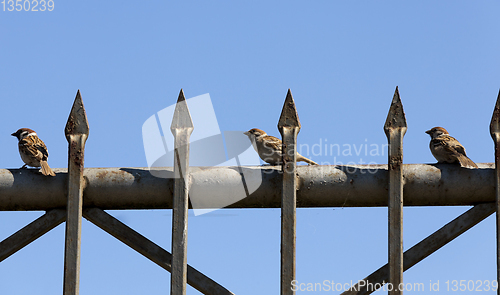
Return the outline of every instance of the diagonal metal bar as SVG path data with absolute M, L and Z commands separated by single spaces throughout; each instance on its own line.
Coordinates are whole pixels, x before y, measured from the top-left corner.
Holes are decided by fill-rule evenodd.
M 495 184 L 496 206 L 496 219 L 497 257 L 497 282 L 500 282 L 500 90 L 499 92 L 490 125 L 490 132 L 495 144 Z M 500 295 L 500 289 L 498 289 L 496 293 Z
M 175 109 L 171 126 L 171 131 L 174 136 L 175 143 L 174 162 L 174 174 L 175 180 L 174 185 L 173 206 L 172 229 L 172 264 L 171 287 L 171 294 L 182 295 L 186 294 L 187 254 L 188 214 L 188 206 L 189 176 L 188 172 L 189 164 L 189 138 L 194 128 L 185 97 L 182 89 L 181 89 Z
M 389 147 L 388 169 L 389 175 L 389 198 L 388 203 L 389 237 L 389 251 L 388 255 L 389 267 L 389 281 L 392 285 L 392 291 L 389 287 L 389 295 L 398 295 L 404 293 L 399 287 L 403 280 L 403 184 L 403 138 L 407 128 L 406 120 L 398 89 L 398 87 L 396 87 L 390 109 L 384 126 L 384 130 L 388 139 Z
M 49 211 L 24 227 L 1 242 L 0 243 L 0 262 L 4 260 L 26 246 L 62 223 L 66 217 L 66 210 L 62 209 L 54 209 Z
M 296 139 L 301 127 L 296 108 L 290 89 L 289 88 L 278 124 L 278 128 L 282 136 L 283 147 L 282 148 L 283 159 L 282 164 L 283 180 L 281 204 L 281 277 L 280 286 L 281 294 L 296 294 L 292 287 L 292 281 L 295 280 L 296 272 L 296 193 L 297 189 L 296 166 Z
M 171 272 L 172 264 L 172 255 L 168 252 L 145 237 L 135 231 L 112 216 L 101 209 L 95 208 L 87 208 L 83 210 L 83 216 L 91 222 L 147 258 L 166 270 Z M 211 294 L 232 295 L 234 294 L 197 270 L 187 264 L 187 283 L 197 290 L 204 294 Z
M 494 203 L 484 203 L 475 206 L 459 216 L 420 242 L 404 252 L 404 272 L 413 266 L 441 248 L 495 212 L 496 208 Z M 342 293 L 341 295 L 359 295 L 370 294 L 376 291 L 375 286 L 381 286 L 386 283 L 389 277 L 389 270 L 388 263 L 359 282 L 349 290 Z
M 83 198 L 83 191 L 85 183 L 83 176 L 85 143 L 88 137 L 89 128 L 86 114 L 79 89 L 78 91 L 65 128 L 65 134 L 69 145 L 68 158 L 68 184 L 67 207 L 66 237 L 65 244 L 64 281 L 64 295 L 77 295 L 79 291 L 80 255 L 81 229 L 81 225 Z

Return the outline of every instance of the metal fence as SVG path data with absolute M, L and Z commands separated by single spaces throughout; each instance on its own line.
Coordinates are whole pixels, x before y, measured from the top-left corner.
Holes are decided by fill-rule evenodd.
M 294 294 L 291 283 L 296 277 L 296 207 L 358 207 L 389 206 L 388 221 L 389 233 L 388 263 L 369 275 L 357 285 L 341 294 L 369 294 L 374 291 L 369 284 L 381 287 L 389 282 L 393 287 L 389 294 L 403 294 L 398 286 L 404 282 L 402 273 L 495 212 L 497 219 L 497 281 L 500 274 L 500 217 L 498 213 L 500 190 L 500 91 L 490 125 L 491 135 L 495 143 L 495 164 L 480 164 L 478 169 L 464 169 L 454 165 L 403 165 L 403 139 L 407 126 L 398 88 L 396 88 L 384 128 L 389 144 L 388 165 L 320 166 L 296 166 L 296 139 L 301 127 L 292 94 L 288 91 L 278 125 L 283 141 L 283 165 L 279 167 L 240 167 L 262 175 L 262 185 L 246 198 L 228 206 L 228 208 L 281 208 L 281 294 Z M 215 190 L 221 194 L 228 194 L 227 187 L 242 180 L 242 175 L 229 167 L 189 167 L 189 139 L 194 127 L 182 89 L 177 101 L 171 128 L 175 141 L 174 168 L 160 168 L 175 177 L 165 179 L 152 176 L 148 168 L 96 168 L 84 169 L 84 152 L 86 139 L 89 135 L 89 127 L 80 92 L 76 96 L 65 130 L 69 146 L 68 157 L 68 169 L 54 169 L 56 176 L 48 181 L 46 177 L 23 172 L 18 169 L 0 170 L 0 211 L 45 210 L 45 214 L 4 240 L 0 244 L 0 262 L 60 224 L 66 220 L 64 275 L 64 294 L 73 295 L 79 292 L 81 221 L 85 218 L 171 273 L 171 294 L 186 294 L 186 283 L 204 294 L 234 294 L 187 263 L 188 190 L 195 188 Z M 403 253 L 402 240 L 403 205 L 408 206 L 431 206 L 474 205 L 470 209 Z M 173 209 L 172 236 L 172 254 L 165 250 L 104 211 L 106 209 L 166 209 Z M 207 180 L 218 176 L 219 186 L 206 186 Z

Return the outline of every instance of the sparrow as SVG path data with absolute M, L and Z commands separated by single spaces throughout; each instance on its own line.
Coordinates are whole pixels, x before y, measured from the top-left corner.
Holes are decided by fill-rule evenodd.
M 271 165 L 279 165 L 282 161 L 282 141 L 276 137 L 267 135 L 267 133 L 260 129 L 255 128 L 243 133 L 248 136 L 254 148 L 257 152 L 262 160 Z M 307 163 L 310 165 L 318 165 L 317 163 L 309 159 L 304 157 L 297 152 L 296 161 L 298 162 L 302 161 Z
M 11 135 L 16 137 L 18 140 L 18 145 L 19 151 L 21 158 L 25 164 L 20 168 L 22 169 L 26 167 L 27 165 L 33 167 L 41 167 L 40 171 L 43 175 L 50 176 L 55 176 L 55 174 L 49 166 L 47 162 L 48 156 L 48 151 L 46 146 L 42 140 L 37 136 L 36 132 L 31 129 L 27 128 L 22 128 L 11 134 Z
M 458 140 L 449 135 L 446 129 L 439 127 L 435 127 L 425 132 L 431 136 L 430 149 L 433 155 L 439 163 L 459 163 L 462 167 L 473 168 L 479 168 L 471 159 L 467 157 L 464 147 L 460 144 Z

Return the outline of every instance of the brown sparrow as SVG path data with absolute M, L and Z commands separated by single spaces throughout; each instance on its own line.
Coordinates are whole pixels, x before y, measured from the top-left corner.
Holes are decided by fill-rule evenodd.
M 21 158 L 25 164 L 20 168 L 22 169 L 26 167 L 27 165 L 33 167 L 41 167 L 40 172 L 44 175 L 49 176 L 55 176 L 55 174 L 49 166 L 47 162 L 48 156 L 48 151 L 46 146 L 42 140 L 37 136 L 36 132 L 28 128 L 22 128 L 11 134 L 11 135 L 17 137 L 19 141 L 18 144 L 19 151 Z
M 433 155 L 438 161 L 438 163 L 459 163 L 462 167 L 473 168 L 478 168 L 478 166 L 470 159 L 466 156 L 465 148 L 460 144 L 458 140 L 450 136 L 446 129 L 439 127 L 435 127 L 425 132 L 431 136 L 430 149 Z
M 254 148 L 257 152 L 262 160 L 272 165 L 279 165 L 282 161 L 282 141 L 276 137 L 267 135 L 267 133 L 262 130 L 254 128 L 246 132 L 243 133 L 248 136 Z M 311 160 L 304 157 L 297 152 L 296 162 L 302 161 L 307 163 L 311 165 L 318 165 L 317 163 Z

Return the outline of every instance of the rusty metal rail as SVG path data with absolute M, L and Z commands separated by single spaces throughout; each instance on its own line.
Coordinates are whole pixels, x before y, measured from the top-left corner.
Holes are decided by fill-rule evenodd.
M 387 165 L 325 166 L 306 166 L 302 165 L 297 167 L 297 207 L 380 207 L 388 205 L 388 174 Z M 495 172 L 493 163 L 478 165 L 480 169 L 468 169 L 446 164 L 403 164 L 405 206 L 462 206 L 495 201 Z M 147 168 L 85 168 L 84 175 L 87 185 L 84 191 L 84 207 L 97 207 L 103 209 L 171 209 L 174 179 L 162 179 L 151 175 Z M 67 180 L 67 169 L 54 169 L 57 175 L 48 181 L 36 172 L 16 169 L 0 169 L 0 211 L 47 210 L 66 207 L 65 187 Z M 281 167 L 258 166 L 260 167 L 244 167 L 240 169 L 249 169 L 262 176 L 261 186 L 248 197 L 228 206 L 227 208 L 281 208 Z M 224 194 L 231 192 L 229 187 L 241 184 L 241 175 L 236 167 L 190 167 L 192 181 L 191 190 L 197 185 L 197 190 L 211 190 L 215 193 Z M 215 176 L 220 181 L 216 186 L 209 182 Z M 164 170 L 173 174 L 172 167 Z M 210 203 L 206 202 L 207 208 L 211 208 Z M 31 198 L 35 193 L 38 198 Z

